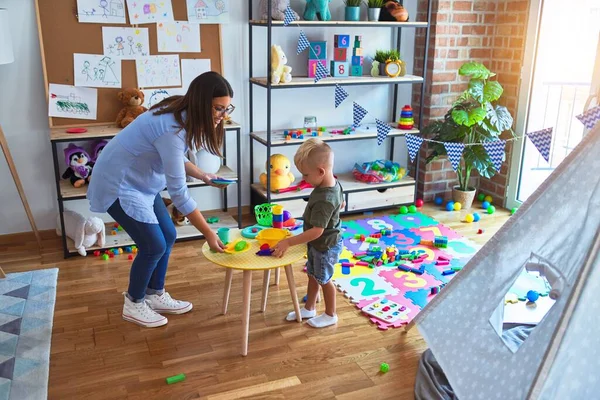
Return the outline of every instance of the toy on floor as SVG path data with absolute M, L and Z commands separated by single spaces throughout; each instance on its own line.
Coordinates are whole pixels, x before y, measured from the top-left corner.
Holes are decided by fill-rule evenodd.
M 405 168 L 403 168 L 397 163 L 387 160 L 375 160 L 377 161 L 363 163 L 362 165 L 356 164 L 355 165 L 352 172 L 356 180 L 367 183 L 372 183 L 395 182 L 400 180 L 406 176 L 407 172 Z
M 408 130 L 413 129 L 414 125 L 413 108 L 409 105 L 405 105 L 402 109 L 400 119 L 398 123 L 398 127 L 399 129 Z
M 219 218 L 217 217 L 210 217 L 206 219 L 207 223 L 212 224 L 217 223 L 219 222 Z
M 485 201 L 482 204 L 482 209 L 487 210 L 487 208 L 489 208 L 491 204 L 489 202 Z
M 434 242 L 434 246 L 440 248 L 447 248 L 448 246 L 448 238 L 445 236 L 435 236 Z
M 389 372 L 390 366 L 389 368 L 389 364 L 385 363 L 381 363 L 380 367 L 380 371 L 381 373 L 385 373 Z
M 166 381 L 168 385 L 180 382 L 185 380 L 186 377 L 184 373 L 169 377 L 166 378 Z
M 375 317 L 389 323 L 393 323 L 401 319 L 405 318 L 407 312 L 407 308 L 391 300 L 386 299 L 382 299 L 362 308 L 362 311 L 367 314 Z
M 245 252 L 249 250 L 251 246 L 249 243 L 244 240 L 240 239 L 239 239 L 229 244 L 225 247 L 224 252 L 229 254 L 233 254 Z
M 261 0 L 259 4 L 261 15 L 261 20 L 268 20 L 268 2 L 270 1 L 271 5 L 271 10 L 272 20 L 276 20 L 283 21 L 285 18 L 285 12 L 289 5 L 289 0 L 265 0 Z M 293 16 L 296 21 L 300 19 L 299 15 L 290 7 Z
M 401 206 L 399 209 L 399 213 L 404 215 L 408 213 L 408 207 L 406 206 Z
M 453 207 L 454 211 L 460 211 L 462 208 L 462 206 L 460 202 L 455 202 Z
M 486 211 L 487 211 L 488 214 L 493 214 L 495 211 L 496 210 L 494 206 L 493 205 L 489 205 L 491 206 L 488 206 Z
M 414 205 L 410 205 L 408 208 L 408 212 L 413 214 L 417 212 L 417 207 Z
M 467 214 L 465 217 L 465 222 L 470 223 L 474 222 L 474 218 L 473 214 Z
M 288 158 L 281 154 L 272 154 L 269 161 L 266 165 L 266 169 L 270 175 L 270 190 L 277 193 L 278 190 L 287 188 L 294 182 L 295 178 L 291 172 L 291 164 Z M 267 174 L 263 172 L 260 176 L 260 181 L 264 188 L 267 189 Z
M 488 195 L 486 196 L 485 196 L 484 200 L 491 204 L 493 203 L 493 199 L 492 196 Z
M 454 211 L 454 202 L 452 201 L 448 201 L 446 205 L 446 210 L 450 212 L 450 211 Z
M 474 222 L 478 222 L 480 219 L 480 215 L 477 213 L 473 213 L 473 220 Z
M 86 218 L 82 215 L 74 211 L 66 210 L 63 213 L 65 232 L 66 235 L 73 240 L 75 248 L 82 257 L 87 255 L 86 249 L 91 247 L 96 244 L 100 247 L 105 247 L 105 224 L 100 218 L 94 217 Z M 60 220 L 60 214 L 57 217 L 57 226 L 56 231 L 57 235 L 62 236 Z
M 441 206 L 443 204 L 444 200 L 442 197 L 438 196 L 436 197 L 435 197 L 434 201 L 435 205 Z
M 423 207 L 424 203 L 423 199 L 417 199 L 415 202 L 416 207 L 420 208 Z
M 93 164 L 90 156 L 84 149 L 71 143 L 68 147 L 64 149 L 65 158 L 65 162 L 68 168 L 62 175 L 62 179 L 69 179 L 72 185 L 77 188 L 81 187 L 90 182 Z
M 331 21 L 331 14 L 329 8 L 329 4 L 331 0 L 306 0 L 307 2 L 304 12 L 303 16 L 305 20 L 309 21 L 313 21 L 317 20 L 322 21 Z
M 486 195 L 483 193 L 479 193 L 477 196 L 478 201 L 483 202 L 485 199 Z
M 510 214 L 513 215 L 517 212 L 518 208 L 516 207 L 514 207 L 510 210 Z
M 292 69 L 290 66 L 286 65 L 288 61 L 286 56 L 282 49 L 280 45 L 272 45 L 271 50 L 271 83 L 275 85 L 282 83 L 288 83 L 292 81 L 292 77 L 291 73 Z

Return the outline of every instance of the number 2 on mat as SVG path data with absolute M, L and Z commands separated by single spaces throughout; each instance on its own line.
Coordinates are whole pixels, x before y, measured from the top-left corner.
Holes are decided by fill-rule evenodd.
M 387 293 L 386 292 L 385 290 L 378 289 L 374 289 L 375 285 L 375 283 L 371 280 L 367 278 L 355 278 L 349 283 L 353 286 L 357 286 L 357 287 L 361 284 L 359 283 L 364 283 L 364 287 L 363 287 L 361 295 L 366 296 L 370 296 Z

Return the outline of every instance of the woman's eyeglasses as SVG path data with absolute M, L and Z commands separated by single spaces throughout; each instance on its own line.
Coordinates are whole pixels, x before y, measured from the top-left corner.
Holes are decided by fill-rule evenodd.
M 221 116 L 225 115 L 229 115 L 235 110 L 235 106 L 231 104 L 230 105 L 226 107 L 218 106 L 213 106 L 213 108 L 217 114 Z

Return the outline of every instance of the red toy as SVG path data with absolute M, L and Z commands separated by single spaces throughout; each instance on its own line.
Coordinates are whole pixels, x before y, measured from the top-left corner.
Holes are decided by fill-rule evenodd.
M 133 255 L 129 254 L 128 256 L 128 260 L 133 260 L 134 259 Z
M 299 191 L 310 188 L 313 188 L 313 186 L 309 184 L 304 180 L 301 180 L 298 185 L 289 186 L 289 187 L 277 190 L 276 193 L 285 193 L 295 191 Z
M 425 202 L 421 199 L 417 199 L 415 203 L 416 207 L 420 208 L 423 207 L 424 203 Z

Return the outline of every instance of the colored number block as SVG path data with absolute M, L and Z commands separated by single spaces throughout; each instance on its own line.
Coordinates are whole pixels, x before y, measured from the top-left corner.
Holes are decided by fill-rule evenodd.
M 339 61 L 343 62 L 347 61 L 347 48 L 334 48 L 334 61 Z
M 353 56 L 363 56 L 363 49 L 361 48 L 353 48 Z
M 316 75 L 316 73 L 317 63 L 321 62 L 320 63 L 324 66 L 323 67 L 327 68 L 325 59 L 309 59 L 308 64 L 308 77 L 313 79 Z
M 327 57 L 327 45 L 326 47 L 327 42 L 325 41 L 318 41 L 316 42 L 310 42 L 309 55 L 309 59 L 312 60 L 325 60 Z
M 362 56 L 352 56 L 351 60 L 351 64 L 354 66 L 362 66 L 363 64 L 364 57 Z
M 348 35 L 335 35 L 334 38 L 334 47 L 339 48 L 349 48 L 350 46 L 350 36 Z
M 333 77 L 348 77 L 349 75 L 349 63 L 347 62 L 331 61 L 330 63 L 331 75 Z
M 359 65 L 353 65 L 351 66 L 350 75 L 353 76 L 362 76 L 363 74 L 363 67 Z

